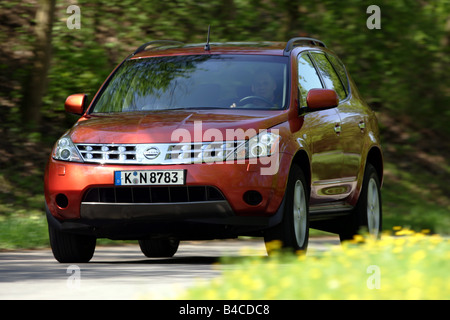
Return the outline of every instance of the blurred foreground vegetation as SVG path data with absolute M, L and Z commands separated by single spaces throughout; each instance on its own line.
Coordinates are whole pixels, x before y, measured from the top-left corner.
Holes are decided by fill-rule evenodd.
M 179 299 L 224 300 L 290 300 L 295 299 L 304 300 L 328 300 L 332 299 L 347 300 L 450 300 L 450 277 L 448 273 L 450 266 L 450 240 L 436 235 L 428 236 L 424 233 L 415 233 L 407 229 L 395 228 L 393 235 L 383 235 L 381 240 L 375 241 L 359 237 L 341 246 L 333 247 L 328 251 L 319 254 L 313 252 L 303 255 L 282 254 L 272 257 L 230 258 L 224 259 L 224 263 L 239 262 L 238 267 L 224 271 L 222 276 L 205 285 L 200 284 L 187 290 Z
M 188 42 L 205 42 L 208 25 L 211 25 L 211 42 L 264 40 L 285 41 L 294 36 L 309 36 L 321 39 L 342 58 L 363 96 L 379 115 L 385 155 L 385 178 L 383 191 L 385 228 L 397 225 L 408 226 L 416 231 L 426 228 L 439 233 L 450 234 L 450 142 L 450 107 L 450 0 L 426 0 L 377 1 L 381 11 L 381 29 L 367 29 L 366 22 L 370 15 L 366 11 L 372 1 L 350 0 L 346 1 L 280 0 L 211 0 L 143 1 L 117 0 L 79 1 L 55 0 L 51 38 L 50 64 L 47 75 L 41 75 L 45 85 L 41 103 L 29 102 L 30 80 L 37 54 L 36 44 L 37 8 L 52 0 L 7 0 L 0 3 L 0 162 L 0 228 L 9 230 L 27 225 L 24 230 L 15 232 L 21 239 L 7 245 L 1 244 L 15 238 L 0 230 L 0 247 L 39 246 L 47 244 L 43 211 L 43 175 L 46 162 L 54 142 L 76 121 L 76 117 L 65 114 L 63 106 L 66 97 L 73 93 L 88 93 L 91 99 L 103 81 L 117 64 L 142 43 L 153 40 L 170 39 Z M 81 29 L 69 29 L 66 22 L 71 15 L 66 9 L 73 4 L 78 5 L 81 11 Z M 36 241 L 32 242 L 27 228 L 37 231 Z M 27 117 L 34 108 L 39 116 L 34 119 Z

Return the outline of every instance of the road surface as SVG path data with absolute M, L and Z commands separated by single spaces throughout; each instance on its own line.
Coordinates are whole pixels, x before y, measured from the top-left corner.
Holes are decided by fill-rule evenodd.
M 258 239 L 237 239 L 239 240 L 182 242 L 174 258 L 165 259 L 147 258 L 142 254 L 138 245 L 104 246 L 97 247 L 93 259 L 88 263 L 74 265 L 57 263 L 49 249 L 0 252 L 0 299 L 34 299 L 99 299 L 103 300 L 116 299 L 176 299 L 188 287 L 209 281 L 214 278 L 220 276 L 221 272 L 227 269 L 238 268 L 239 264 L 229 263 L 219 263 L 222 257 L 243 257 L 253 255 L 265 256 L 266 252 L 263 241 Z M 311 238 L 309 248 L 315 252 L 320 251 L 339 244 L 338 238 L 327 237 L 325 238 Z

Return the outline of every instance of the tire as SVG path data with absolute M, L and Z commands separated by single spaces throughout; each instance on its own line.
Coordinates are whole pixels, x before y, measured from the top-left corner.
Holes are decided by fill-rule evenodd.
M 286 189 L 285 194 L 286 203 L 284 209 L 282 222 L 273 228 L 266 231 L 264 238 L 267 251 L 270 254 L 278 249 L 272 245 L 274 240 L 281 242 L 281 248 L 288 251 L 297 252 L 301 251 L 306 253 L 309 237 L 309 189 L 306 183 L 305 177 L 301 169 L 297 165 L 293 165 L 290 172 Z
M 68 233 L 63 232 L 57 229 L 49 223 L 49 238 L 52 251 L 56 260 L 61 263 L 85 263 L 90 261 L 94 253 L 96 245 L 96 238 L 91 236 L 87 236 Z
M 372 238 L 377 239 L 380 237 L 382 228 L 382 206 L 380 184 L 376 169 L 369 163 L 368 163 L 365 171 L 363 183 L 360 195 L 357 204 L 339 234 L 341 242 L 344 241 L 353 239 L 355 235 L 366 233 Z
M 153 239 L 147 239 L 139 240 L 139 243 L 142 253 L 146 256 L 151 258 L 156 257 L 171 257 L 177 252 L 179 245 L 180 241 L 175 238 L 155 238 Z

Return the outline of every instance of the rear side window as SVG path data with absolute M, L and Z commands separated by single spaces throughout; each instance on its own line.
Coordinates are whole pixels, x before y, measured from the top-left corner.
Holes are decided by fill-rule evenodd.
M 304 53 L 299 56 L 298 61 L 298 76 L 299 88 L 301 95 L 301 107 L 307 107 L 306 100 L 307 94 L 310 89 L 317 88 L 323 88 L 320 78 L 308 54 Z
M 325 83 L 326 88 L 335 90 L 340 100 L 346 99 L 346 92 L 343 85 L 329 60 L 327 58 L 325 54 L 320 52 L 310 52 L 318 68 Z
M 347 94 L 347 96 L 350 92 L 349 86 L 349 82 L 345 68 L 341 61 L 335 56 L 330 54 L 327 54 L 327 56 L 333 65 L 343 84 Z

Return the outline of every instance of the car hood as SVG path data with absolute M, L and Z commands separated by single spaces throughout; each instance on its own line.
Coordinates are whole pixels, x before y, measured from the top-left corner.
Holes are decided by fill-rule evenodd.
M 248 138 L 261 131 L 288 120 L 288 115 L 286 111 L 243 110 L 229 109 L 225 110 L 170 110 L 141 113 L 121 113 L 90 115 L 81 118 L 71 130 L 70 136 L 74 143 L 112 143 L 116 144 L 133 143 L 159 143 L 182 142 L 215 141 L 242 139 L 243 134 Z

